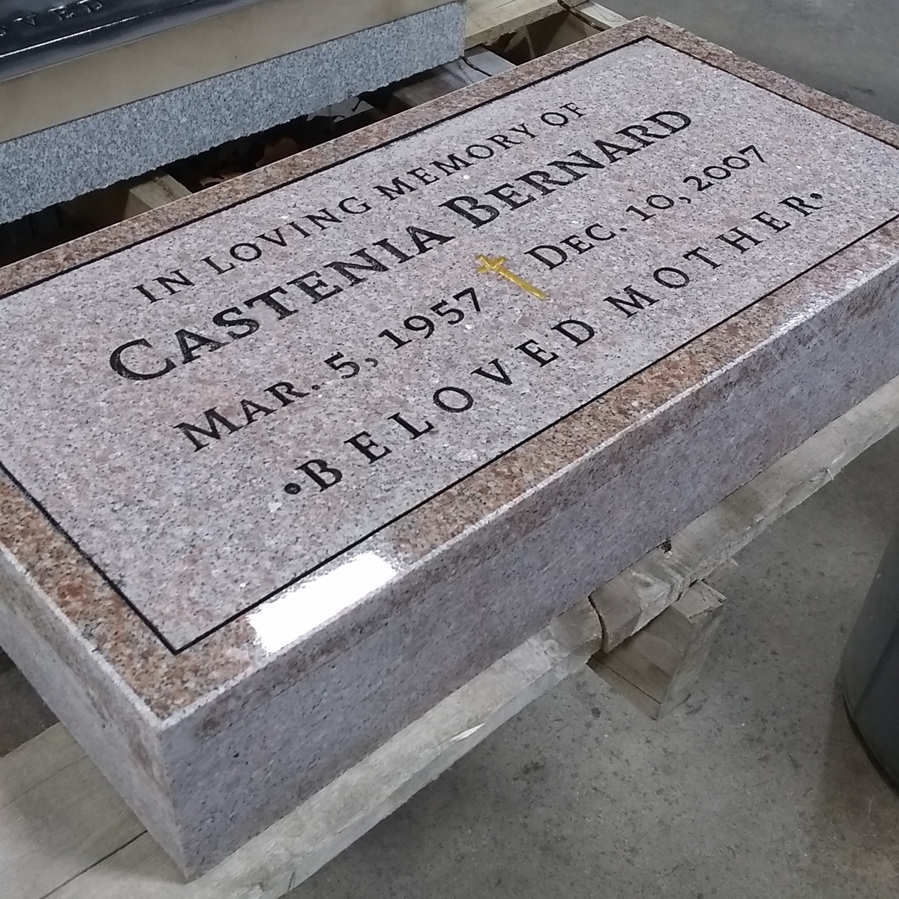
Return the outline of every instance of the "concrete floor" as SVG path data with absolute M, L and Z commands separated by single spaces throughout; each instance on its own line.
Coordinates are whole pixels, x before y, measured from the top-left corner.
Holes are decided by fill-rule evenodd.
M 836 680 L 842 647 L 899 515 L 899 432 L 861 457 L 831 484 L 770 530 L 709 581 L 728 598 L 726 616 L 699 687 L 689 702 L 660 723 L 643 718 L 588 670 L 572 678 L 534 704 L 291 895 L 292 899 L 358 899 L 479 897 L 561 899 L 668 897 L 672 899 L 895 899 L 899 894 L 899 796 L 878 774 L 847 722 Z M 622 15 L 658 14 L 772 68 L 899 122 L 899 4 L 892 0 L 608 0 Z
M 899 2 L 895 0 L 606 0 L 605 5 L 626 16 L 652 15 L 665 19 L 730 49 L 752 60 L 891 120 L 899 122 Z

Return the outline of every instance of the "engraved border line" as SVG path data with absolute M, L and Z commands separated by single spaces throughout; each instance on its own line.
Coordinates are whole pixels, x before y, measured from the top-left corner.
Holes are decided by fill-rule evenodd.
M 194 647 L 264 603 L 431 501 L 500 459 L 513 452 L 535 437 L 554 427 L 623 384 L 719 327 L 836 256 L 899 218 L 896 214 L 741 308 L 598 394 L 484 463 L 368 533 L 182 645 L 176 646 L 148 616 L 130 600 L 124 591 L 9 469 L 0 459 L 0 469 L 75 549 L 171 654 L 178 655 Z M 653 36 L 643 35 L 552 73 L 424 125 L 308 172 L 145 237 L 32 282 L 0 296 L 0 301 L 74 271 L 191 225 L 352 161 L 366 154 L 412 137 L 435 126 L 506 98 L 542 82 L 568 73 L 607 55 L 648 40 L 753 86 L 894 149 L 894 145 L 833 116 L 822 113 L 784 95 Z

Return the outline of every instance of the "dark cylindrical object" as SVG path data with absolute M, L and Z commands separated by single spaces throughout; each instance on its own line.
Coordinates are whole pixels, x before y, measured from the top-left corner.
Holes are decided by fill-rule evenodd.
M 844 652 L 842 667 L 843 690 L 849 714 L 870 751 L 895 781 L 899 784 L 899 529 L 890 541 Z

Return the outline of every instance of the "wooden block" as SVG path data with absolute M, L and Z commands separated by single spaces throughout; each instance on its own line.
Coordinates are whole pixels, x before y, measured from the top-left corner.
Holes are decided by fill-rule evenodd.
M 515 649 L 207 874 L 188 884 L 63 727 L 58 724 L 0 761 L 0 897 L 8 899 L 93 899 L 276 899 L 302 882 L 374 826 L 520 710 L 582 666 L 601 644 L 601 627 L 586 598 L 531 639 Z
M 699 676 L 714 634 L 720 622 L 720 614 L 723 608 L 723 596 L 701 581 L 694 584 L 672 605 L 640 631 L 609 652 L 600 652 L 590 660 L 590 666 L 639 708 L 654 718 L 661 718 L 688 698 Z
M 170 175 L 163 172 L 133 185 L 127 190 L 123 218 L 128 218 L 166 204 L 178 199 L 191 195 L 191 191 Z
M 590 595 L 604 626 L 604 652 L 609 652 L 678 600 L 690 585 L 713 572 L 774 522 L 820 489 L 850 462 L 899 425 L 899 378 L 891 381 L 735 492 L 672 537 L 669 546 L 657 548 Z
M 456 90 L 478 83 L 493 75 L 512 69 L 514 65 L 496 54 L 482 47 L 475 47 L 466 53 L 464 57 L 436 68 L 406 81 L 399 86 L 390 90 L 387 97 L 403 109 L 417 106 Z

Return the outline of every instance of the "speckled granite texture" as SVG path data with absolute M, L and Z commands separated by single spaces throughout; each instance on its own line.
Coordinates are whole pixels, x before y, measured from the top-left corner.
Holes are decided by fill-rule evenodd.
M 6 222 L 124 179 L 134 177 L 175 160 L 190 156 L 232 139 L 263 130 L 366 91 L 370 91 L 459 57 L 463 53 L 464 7 L 460 1 L 450 3 L 193 84 L 0 143 L 0 168 L 4 173 L 0 202 L 0 222 Z
M 893 126 L 765 71 L 667 25 L 640 20 L 364 131 L 4 270 L 0 423 L 6 478 L 0 482 L 0 631 L 5 647 L 185 871 L 203 870 L 655 545 L 898 372 L 899 138 Z

